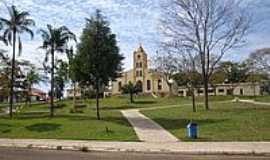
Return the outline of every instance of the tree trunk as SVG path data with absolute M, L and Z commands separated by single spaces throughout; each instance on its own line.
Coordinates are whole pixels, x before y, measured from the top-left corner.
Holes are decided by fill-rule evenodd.
M 133 97 L 133 93 L 130 92 L 130 102 L 133 103 L 134 103 Z
M 169 89 L 169 96 L 172 96 L 172 84 L 170 83 L 168 83 Z
M 75 107 L 76 103 L 76 84 L 77 83 L 73 82 L 73 108 L 75 112 L 76 110 L 76 105 Z
M 97 119 L 100 120 L 99 106 L 99 82 L 97 79 L 96 86 L 96 110 L 97 114 L 96 112 L 97 116 Z
M 13 116 L 13 105 L 14 89 L 14 83 L 15 77 L 14 79 L 15 63 L 15 57 L 16 53 L 15 55 L 16 49 L 16 31 L 14 28 L 13 33 L 13 48 L 12 63 L 11 74 L 10 89 L 10 105 L 9 110 L 10 118 L 14 117 Z
M 195 95 L 194 91 L 195 93 L 195 91 L 193 87 L 192 88 L 192 92 L 191 90 L 192 94 L 192 100 L 193 112 L 197 112 L 196 104 Z
M 205 109 L 207 110 L 211 109 L 209 107 L 209 102 L 208 87 L 208 80 L 206 76 L 204 79 L 204 92 L 205 100 L 204 98 L 205 103 L 204 101 L 205 105 Z
M 53 117 L 54 115 L 54 48 L 53 50 L 54 46 L 53 45 L 51 52 L 51 93 L 50 98 L 51 96 L 50 101 L 50 116 Z
M 32 93 L 31 84 L 28 89 L 28 104 L 31 108 L 31 91 Z

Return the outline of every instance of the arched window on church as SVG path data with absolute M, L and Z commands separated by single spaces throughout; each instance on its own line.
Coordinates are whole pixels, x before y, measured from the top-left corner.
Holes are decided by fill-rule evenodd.
M 137 69 L 136 73 L 136 77 L 139 77 L 139 71 Z
M 158 80 L 158 90 L 162 90 L 162 80 Z
M 147 89 L 148 91 L 151 90 L 151 81 L 149 80 L 147 80 Z

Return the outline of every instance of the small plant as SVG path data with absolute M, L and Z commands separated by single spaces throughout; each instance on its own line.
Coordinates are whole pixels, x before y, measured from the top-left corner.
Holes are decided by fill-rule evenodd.
M 57 146 L 56 149 L 58 150 L 62 150 L 62 146 Z
M 88 147 L 84 146 L 79 149 L 83 152 L 88 152 L 88 150 L 89 152 Z
M 30 144 L 28 145 L 27 146 L 28 150 L 29 149 L 33 148 L 33 146 L 34 145 Z
M 113 133 L 112 129 L 111 131 L 106 125 L 105 129 L 107 134 L 109 134 Z

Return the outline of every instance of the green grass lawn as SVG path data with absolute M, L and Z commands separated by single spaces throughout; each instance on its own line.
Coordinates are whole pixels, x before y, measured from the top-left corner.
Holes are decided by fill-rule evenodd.
M 270 96 L 261 96 L 259 97 L 255 97 L 255 101 L 264 102 L 269 102 L 270 104 Z
M 202 106 L 197 107 L 199 111 L 193 114 L 191 106 L 186 106 L 171 108 L 153 110 L 149 110 L 143 111 L 143 115 L 144 114 L 152 119 L 169 131 L 174 135 L 180 139 L 186 141 L 190 141 L 186 137 L 186 126 L 190 120 L 197 123 L 198 127 L 199 139 L 196 141 L 270 141 L 270 106 L 257 106 L 249 104 L 229 102 L 225 104 L 217 103 L 212 103 L 210 111 L 205 111 Z
M 106 109 L 112 110 L 127 109 L 140 108 L 159 107 L 165 106 L 166 107 L 169 105 L 173 105 L 190 104 L 191 102 L 191 98 L 189 97 L 173 97 L 155 98 L 147 96 L 140 96 L 133 98 L 135 99 L 135 103 L 131 104 L 128 96 L 118 96 L 120 97 L 115 97 L 103 99 L 101 101 L 101 108 Z M 210 96 L 210 101 L 218 101 L 233 100 L 233 96 Z M 91 99 L 93 100 L 87 100 L 87 103 L 91 106 L 95 106 L 95 100 Z M 197 101 L 199 102 L 203 102 L 204 98 L 205 97 L 197 97 Z
M 70 114 L 69 110 L 71 102 L 66 101 L 65 106 L 56 110 L 56 116 L 53 118 L 49 118 L 48 105 L 36 105 L 30 108 L 24 108 L 21 112 L 16 114 L 15 118 L 11 120 L 6 116 L 0 118 L 0 138 L 36 138 L 63 139 L 86 140 L 108 140 L 131 141 L 138 141 L 135 133 L 130 125 L 120 112 L 116 110 L 101 110 L 102 121 L 96 120 L 96 113 L 94 108 L 84 108 L 84 113 L 78 114 Z
M 9 119 L 8 115 L 0 117 L 0 138 L 38 138 L 61 139 L 88 140 L 102 140 L 125 141 L 138 141 L 137 136 L 129 123 L 122 115 L 120 111 L 122 109 L 144 108 L 159 107 L 175 105 L 190 104 L 192 99 L 188 98 L 175 97 L 165 98 L 160 98 L 156 99 L 151 97 L 135 97 L 135 103 L 133 104 L 129 103 L 129 96 L 122 96 L 120 97 L 116 97 L 101 99 L 101 114 L 102 120 L 100 121 L 96 120 L 95 103 L 94 99 L 84 101 L 89 106 L 83 109 L 83 113 L 79 113 L 73 114 L 69 113 L 71 107 L 72 101 L 58 102 L 66 105 L 62 108 L 56 109 L 56 116 L 53 118 L 49 118 L 49 111 L 48 104 L 36 104 L 31 107 L 25 107 L 18 113 L 16 113 L 14 119 Z M 209 97 L 213 101 L 233 100 L 233 97 Z M 201 97 L 197 97 L 198 102 L 202 102 L 203 98 Z

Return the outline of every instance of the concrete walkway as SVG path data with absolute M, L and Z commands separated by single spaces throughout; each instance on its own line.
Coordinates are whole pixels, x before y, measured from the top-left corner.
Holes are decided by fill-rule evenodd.
M 239 100 L 234 100 L 235 102 L 239 101 L 237 102 L 248 103 L 257 105 L 261 105 L 270 106 L 270 103 L 268 102 L 260 102 L 253 100 L 245 100 L 237 99 Z
M 163 143 L 178 142 L 179 140 L 170 133 L 164 129 L 159 125 L 152 120 L 140 113 L 139 110 L 123 110 L 122 113 L 127 119 L 133 127 L 139 139 L 140 140 L 144 142 L 156 142 Z
M 270 155 L 270 142 L 183 142 L 161 143 L 135 142 L 112 142 L 90 141 L 61 140 L 45 139 L 0 139 L 0 147 L 6 147 L 27 148 L 50 149 L 82 151 L 94 151 L 129 152 L 155 153 L 169 153 L 192 154 L 209 154 L 244 155 Z

